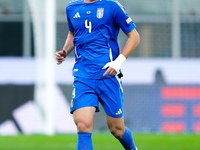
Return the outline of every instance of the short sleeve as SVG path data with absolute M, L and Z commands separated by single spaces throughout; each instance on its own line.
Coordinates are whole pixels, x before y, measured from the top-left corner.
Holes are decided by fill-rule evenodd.
M 66 14 L 67 18 L 68 26 L 69 31 L 74 32 L 74 28 L 71 22 L 69 12 L 67 8 L 66 9 Z
M 124 33 L 127 33 L 131 31 L 135 28 L 136 28 L 136 26 L 132 20 L 127 14 L 125 11 L 124 7 L 118 2 L 116 2 L 116 4 L 114 14 L 114 19 L 116 24 L 121 28 Z

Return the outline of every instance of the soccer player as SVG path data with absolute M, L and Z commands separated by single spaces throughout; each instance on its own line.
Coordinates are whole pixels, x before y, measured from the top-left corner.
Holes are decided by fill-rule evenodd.
M 91 136 L 93 128 L 93 121 L 95 112 L 99 111 L 99 102 L 102 105 L 106 113 L 107 124 L 110 131 L 120 142 L 125 150 L 137 150 L 130 130 L 124 125 L 123 96 L 123 91 L 121 81 L 122 74 L 120 69 L 122 64 L 126 59 L 135 49 L 140 42 L 140 38 L 135 25 L 130 17 L 126 13 L 123 7 L 119 2 L 112 0 L 74 0 L 69 3 L 66 9 L 69 32 L 63 50 L 56 52 L 57 64 L 61 64 L 69 53 L 74 49 L 75 53 L 75 63 L 73 69 L 73 73 L 74 79 L 71 105 L 70 110 L 73 115 L 74 121 L 77 127 L 78 135 L 77 150 L 91 150 L 93 149 Z M 117 39 L 120 27 L 128 37 L 128 39 L 122 51 L 120 53 Z

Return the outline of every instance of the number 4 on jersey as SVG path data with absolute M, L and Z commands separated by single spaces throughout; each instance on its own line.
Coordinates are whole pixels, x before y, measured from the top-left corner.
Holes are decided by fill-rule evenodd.
M 89 29 L 89 33 L 91 33 L 91 30 L 92 30 L 92 24 L 91 21 L 88 22 L 88 20 L 85 20 L 85 26 L 86 28 Z M 89 23 L 89 24 L 88 24 Z

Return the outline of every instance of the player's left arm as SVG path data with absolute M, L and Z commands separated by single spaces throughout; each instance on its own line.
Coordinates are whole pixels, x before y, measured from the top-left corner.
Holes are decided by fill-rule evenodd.
M 128 39 L 124 47 L 124 48 L 121 53 L 124 57 L 128 58 L 136 48 L 139 44 L 140 42 L 140 38 L 139 34 L 136 29 L 133 29 L 133 30 L 129 32 L 126 34 L 128 37 Z
M 121 67 L 121 66 L 124 62 L 131 54 L 136 48 L 138 46 L 140 42 L 140 38 L 139 34 L 136 29 L 133 29 L 133 30 L 125 34 L 128 36 L 128 39 L 123 49 L 118 57 L 113 61 L 106 64 L 103 68 L 104 69 L 108 68 L 104 74 L 103 76 L 110 75 L 114 75 L 118 74 Z

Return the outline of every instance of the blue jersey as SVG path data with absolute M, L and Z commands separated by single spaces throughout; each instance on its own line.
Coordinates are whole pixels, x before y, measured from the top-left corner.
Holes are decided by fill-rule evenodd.
M 86 3 L 82 0 L 76 0 L 69 3 L 66 9 L 68 23 L 68 27 L 70 31 L 74 32 L 74 38 L 75 62 L 73 70 L 73 76 L 94 79 L 99 79 L 112 77 L 108 75 L 103 77 L 105 70 L 102 70 L 105 64 L 116 59 L 119 54 L 119 47 L 117 41 L 120 27 L 125 34 L 131 31 L 135 28 L 135 25 L 130 17 L 126 13 L 124 9 L 117 1 L 109 0 L 99 0 L 95 2 L 91 3 Z

